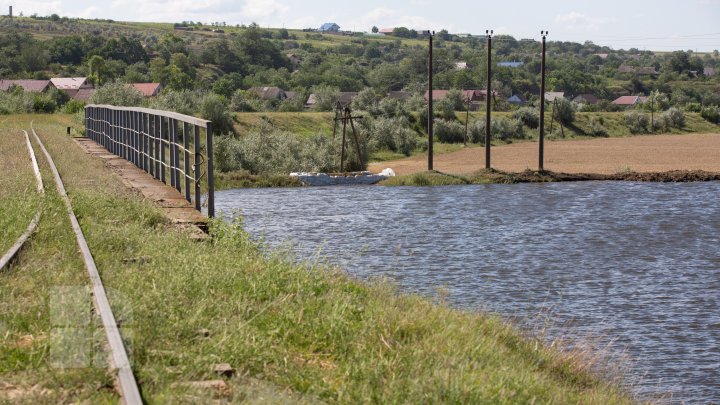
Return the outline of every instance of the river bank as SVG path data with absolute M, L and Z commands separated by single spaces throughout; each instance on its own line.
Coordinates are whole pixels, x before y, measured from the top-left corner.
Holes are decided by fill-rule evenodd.
M 158 209 L 129 189 L 99 160 L 84 153 L 64 132 L 66 118 L 54 116 L 13 116 L 3 123 L 0 147 L 6 156 L 22 128 L 34 120 L 36 130 L 54 156 L 106 287 L 112 291 L 110 304 L 123 322 L 123 334 L 132 342 L 129 354 L 143 395 L 148 402 L 179 402 L 212 398 L 224 402 L 264 398 L 286 403 L 330 402 L 335 403 L 380 402 L 472 402 L 633 403 L 633 398 L 614 381 L 598 374 L 591 354 L 548 347 L 496 316 L 456 310 L 414 295 L 402 294 L 385 282 L 365 283 L 353 279 L 337 269 L 310 264 L 296 265 L 279 253 L 268 256 L 259 250 L 239 223 L 210 222 L 210 239 L 194 242 L 188 233 L 169 224 Z M 105 368 L 91 359 L 103 352 L 89 340 L 89 362 L 80 368 L 57 368 L 48 354 L 56 352 L 58 327 L 47 304 L 65 287 L 76 288 L 82 296 L 87 280 L 62 213 L 64 209 L 55 190 L 49 187 L 39 231 L 0 283 L 0 400 L 57 402 L 103 402 L 117 400 Z M 27 195 L 20 181 L 28 178 L 24 157 L 12 152 L 12 175 L 2 177 L 0 189 L 18 189 L 15 197 Z M 11 229 L 27 225 L 21 215 L 5 224 Z M 93 336 L 95 321 L 79 326 Z M 42 176 L 50 176 L 46 161 L 40 161 Z M 232 370 L 218 374 L 217 364 L 228 364 Z

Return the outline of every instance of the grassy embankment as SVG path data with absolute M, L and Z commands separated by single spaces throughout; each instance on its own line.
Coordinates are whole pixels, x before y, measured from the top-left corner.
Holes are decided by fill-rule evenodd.
M 104 281 L 111 293 L 111 305 L 123 324 L 124 335 L 132 336 L 131 359 L 145 399 L 157 403 L 204 402 L 213 397 L 226 401 L 260 400 L 280 402 L 387 403 L 629 403 L 633 400 L 613 384 L 589 371 L 596 365 L 593 356 L 547 348 L 494 316 L 457 311 L 416 296 L 399 294 L 385 282 L 368 284 L 351 279 L 335 270 L 317 265 L 293 265 L 280 254 L 267 258 L 238 226 L 213 222 L 210 241 L 192 242 L 185 233 L 166 223 L 160 211 L 128 189 L 96 159 L 87 156 L 62 133 L 69 118 L 60 116 L 13 116 L 3 123 L 1 148 L 11 171 L 0 179 L 0 189 L 14 192 L 2 194 L 1 207 L 14 197 L 32 201 L 33 181 L 24 150 L 13 146 L 22 139 L 16 134 L 34 118 L 37 131 L 55 158 Z M 118 400 L 103 366 L 63 369 L 52 367 L 53 338 L 59 330 L 52 323 L 48 306 L 60 286 L 87 287 L 87 279 L 63 206 L 50 180 L 44 201 L 45 213 L 37 233 L 10 272 L 0 273 L 0 400 L 35 402 L 113 402 Z M 223 379 L 225 384 L 211 391 L 188 388 L 180 382 Z M 3 221 L 15 234 L 23 230 L 33 211 L 29 208 L 23 218 Z M 212 371 L 217 363 L 230 363 L 237 371 L 233 377 L 220 377 Z M 44 179 L 52 179 L 46 161 L 39 159 Z M 96 331 L 97 323 L 74 326 L 88 332 Z M 90 312 L 89 298 L 84 310 Z

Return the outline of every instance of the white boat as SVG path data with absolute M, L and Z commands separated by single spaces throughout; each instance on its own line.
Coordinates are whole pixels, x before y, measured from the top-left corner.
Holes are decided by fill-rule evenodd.
M 310 186 L 356 185 L 372 185 L 395 175 L 394 170 L 387 168 L 377 175 L 368 171 L 340 173 L 299 172 L 290 173 L 290 177 L 296 177 L 304 184 Z

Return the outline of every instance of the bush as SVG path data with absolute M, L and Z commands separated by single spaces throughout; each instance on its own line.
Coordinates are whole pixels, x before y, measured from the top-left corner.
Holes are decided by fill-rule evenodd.
M 185 90 L 176 91 L 174 90 L 167 90 L 150 100 L 150 107 L 155 109 L 173 111 L 182 114 L 189 115 L 193 115 L 199 110 L 198 101 L 202 99 L 203 94 L 195 91 Z
M 641 112 L 637 111 L 629 111 L 624 114 L 624 119 L 626 127 L 627 126 L 631 133 L 637 134 L 638 133 L 646 133 L 649 125 L 649 119 L 647 115 Z
M 672 107 L 663 113 L 663 118 L 664 124 L 666 128 L 683 128 L 685 125 L 685 116 L 684 112 L 680 109 L 675 107 Z
M 557 102 L 554 106 L 557 119 L 566 126 L 574 122 L 575 116 L 575 108 L 574 104 L 570 101 L 564 98 L 557 98 Z
M 717 106 L 709 106 L 702 108 L 701 117 L 708 121 L 712 123 L 719 124 L 720 122 L 720 108 Z
M 277 107 L 277 111 L 284 112 L 299 112 L 304 111 L 304 102 L 302 96 L 294 99 L 285 99 L 280 102 Z
M 113 82 L 102 86 L 90 97 L 90 104 L 104 104 L 116 106 L 127 106 L 129 107 L 142 106 L 144 99 L 141 93 L 134 88 L 124 83 L 118 82 Z
M 53 113 L 57 110 L 58 106 L 54 99 L 53 99 L 47 95 L 41 94 L 35 94 L 33 98 L 33 111 L 37 113 Z
M 701 112 L 703 107 L 701 103 L 695 102 L 690 102 L 685 105 L 685 110 L 688 112 L 700 113 Z
M 228 109 L 219 96 L 213 93 L 208 93 L 200 100 L 200 115 L 207 120 L 212 121 L 213 125 L 214 134 L 225 134 L 234 132 L 233 120 Z
M 264 107 L 262 101 L 253 93 L 240 89 L 234 92 L 231 101 L 231 110 L 239 112 L 253 112 L 262 111 Z
M 81 101 L 73 99 L 71 99 L 63 106 L 62 111 L 67 114 L 75 114 L 79 112 L 84 110 L 85 103 Z
M 440 142 L 451 143 L 459 143 L 464 142 L 465 134 L 465 130 L 463 125 L 456 121 L 448 121 L 441 119 L 434 119 L 434 135 Z
M 525 135 L 523 128 L 523 124 L 520 120 L 500 118 L 491 120 L 491 136 L 493 139 L 497 139 L 505 141 L 512 138 L 519 139 L 523 139 Z M 478 119 L 469 124 L 469 136 L 471 142 L 476 143 L 484 144 L 485 136 L 485 119 Z
M 334 142 L 332 138 L 323 135 L 319 135 L 309 138 L 301 138 L 290 133 L 273 130 L 270 126 L 254 131 L 238 140 L 229 137 L 218 141 L 215 154 L 218 169 L 224 171 L 245 170 L 253 174 L 286 174 L 296 171 L 308 171 L 331 172 L 338 170 L 340 157 L 338 144 L 339 138 Z M 356 162 L 355 153 L 348 152 L 348 168 L 356 169 Z
M 594 136 L 607 136 L 608 133 L 606 128 L 604 126 L 604 121 L 602 117 L 591 117 L 589 123 L 590 134 Z
M 383 117 L 373 120 L 363 120 L 359 121 L 360 130 L 365 133 L 368 140 L 369 151 L 389 150 L 402 153 L 408 156 L 420 146 L 420 140 L 414 131 L 408 128 L 408 123 L 406 119 L 402 118 L 394 118 Z
M 527 107 L 523 107 L 512 113 L 511 117 L 524 123 L 523 124 L 531 129 L 537 129 L 539 126 L 539 113 L 536 108 Z

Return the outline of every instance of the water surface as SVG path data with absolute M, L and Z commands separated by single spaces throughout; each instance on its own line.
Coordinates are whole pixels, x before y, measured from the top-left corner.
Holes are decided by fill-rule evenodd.
M 634 375 L 639 393 L 673 392 L 673 399 L 704 403 L 720 400 L 720 206 L 720 182 L 675 184 L 612 182 L 429 187 L 336 187 L 230 190 L 216 193 L 216 208 L 228 213 L 238 210 L 244 216 L 246 229 L 273 247 L 290 243 L 301 258 L 312 258 L 320 253 L 358 277 L 386 276 L 408 291 L 432 294 L 441 286 L 449 291 L 449 301 L 457 307 L 489 310 L 507 316 L 535 316 L 550 309 L 556 323 L 564 326 L 566 333 L 609 337 L 616 340 L 615 347 L 626 347 L 635 364 Z

